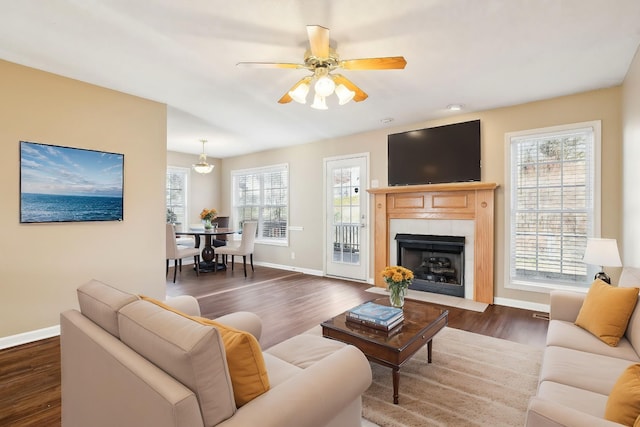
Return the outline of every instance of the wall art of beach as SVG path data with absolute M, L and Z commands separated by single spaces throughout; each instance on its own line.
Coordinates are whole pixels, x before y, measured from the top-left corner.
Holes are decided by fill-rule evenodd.
M 124 155 L 91 150 L 57 146 L 21 141 L 20 146 L 21 175 L 20 186 L 20 223 L 93 221 L 123 221 L 123 177 Z

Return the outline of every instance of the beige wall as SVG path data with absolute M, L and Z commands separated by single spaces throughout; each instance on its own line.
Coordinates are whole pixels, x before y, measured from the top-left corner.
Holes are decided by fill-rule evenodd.
M 75 290 L 80 284 L 95 278 L 131 291 L 162 297 L 165 291 L 164 262 L 164 179 L 166 159 L 166 106 L 161 104 L 6 62 L 0 61 L 0 140 L 3 154 L 0 158 L 0 172 L 3 184 L 0 188 L 2 235 L 0 242 L 1 311 L 0 338 L 58 325 L 60 312 L 77 306 Z M 19 224 L 19 144 L 20 140 L 65 146 L 124 153 L 124 221 L 44 224 Z
M 179 167 L 188 169 L 188 192 L 187 196 L 188 212 L 188 224 L 197 223 L 201 221 L 199 215 L 203 208 L 215 208 L 221 216 L 228 216 L 229 212 L 220 210 L 220 189 L 221 163 L 219 159 L 207 157 L 207 162 L 214 165 L 213 171 L 208 174 L 201 174 L 194 172 L 190 166 L 198 161 L 198 155 L 169 151 L 167 154 L 167 166 Z
M 595 120 L 602 120 L 602 187 L 603 191 L 602 236 L 621 239 L 621 155 L 622 140 L 621 117 L 621 86 L 504 108 L 455 116 L 445 119 L 417 123 L 413 125 L 382 129 L 373 132 L 222 160 L 222 206 L 230 200 L 230 185 L 229 178 L 231 170 L 288 162 L 290 166 L 291 193 L 290 198 L 290 223 L 294 226 L 304 226 L 304 231 L 291 231 L 291 244 L 288 248 L 257 245 L 256 261 L 317 270 L 322 270 L 323 214 L 323 158 L 334 156 L 366 152 L 370 153 L 370 179 L 377 179 L 382 187 L 387 184 L 387 134 L 433 126 L 476 119 L 481 119 L 483 172 L 481 180 L 501 184 L 496 193 L 496 297 L 547 304 L 548 295 L 508 289 L 504 285 L 504 225 L 505 133 L 563 124 Z M 296 260 L 290 260 L 290 251 L 296 252 Z M 377 273 L 369 271 L 371 278 Z M 293 108 L 305 108 L 300 106 L 289 106 Z M 373 269 L 373 257 L 370 262 Z
M 621 248 L 624 265 L 640 268 L 640 191 L 637 186 L 640 181 L 640 56 L 640 47 L 628 71 L 623 87 L 623 126 L 624 130 L 623 161 L 624 180 L 623 191 L 623 244 Z

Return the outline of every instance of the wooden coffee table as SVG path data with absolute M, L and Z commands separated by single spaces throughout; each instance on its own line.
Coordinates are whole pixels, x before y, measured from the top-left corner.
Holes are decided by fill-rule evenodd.
M 371 328 L 346 320 L 346 312 L 322 323 L 323 336 L 353 345 L 360 349 L 370 361 L 392 368 L 393 388 L 393 403 L 398 405 L 399 373 L 400 367 L 407 361 L 421 348 L 427 343 L 428 349 L 428 363 L 432 362 L 432 338 L 448 324 L 448 311 L 423 302 L 406 300 L 403 309 L 405 318 L 402 324 L 388 332 Z M 379 305 L 390 305 L 388 297 L 372 300 Z

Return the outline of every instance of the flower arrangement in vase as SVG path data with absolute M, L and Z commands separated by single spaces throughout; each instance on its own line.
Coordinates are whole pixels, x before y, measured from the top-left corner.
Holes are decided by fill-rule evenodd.
M 387 285 L 390 295 L 390 302 L 393 307 L 403 307 L 406 293 L 409 286 L 412 282 L 414 275 L 412 271 L 402 266 L 388 266 L 382 271 L 382 275 Z
M 206 208 L 201 211 L 200 216 L 204 223 L 204 228 L 208 230 L 209 230 L 213 228 L 212 222 L 217 216 L 217 210 L 213 208 L 211 209 L 206 209 Z

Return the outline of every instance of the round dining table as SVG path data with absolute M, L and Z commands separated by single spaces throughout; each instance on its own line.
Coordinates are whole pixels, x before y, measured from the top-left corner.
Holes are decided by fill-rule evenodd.
M 225 266 L 216 265 L 214 261 L 214 256 L 215 254 L 213 241 L 215 236 L 229 235 L 241 232 L 240 231 L 232 228 L 224 228 L 217 227 L 210 229 L 191 228 L 184 230 L 176 230 L 176 236 L 194 236 L 195 240 L 195 247 L 200 248 L 201 239 L 204 239 L 204 246 L 202 249 L 201 256 L 202 260 L 199 266 L 200 272 L 210 272 L 225 268 Z

